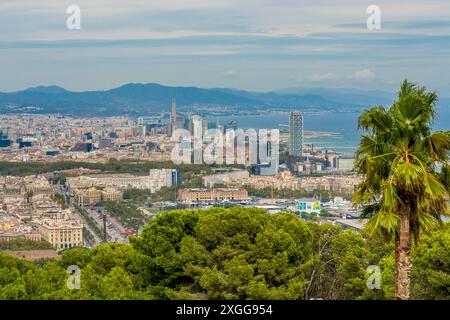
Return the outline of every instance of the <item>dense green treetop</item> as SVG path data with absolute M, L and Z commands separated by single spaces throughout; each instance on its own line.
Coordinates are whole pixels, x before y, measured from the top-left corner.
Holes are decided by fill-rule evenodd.
M 393 264 L 392 245 L 376 238 L 365 239 L 362 234 L 327 223 L 306 222 L 289 213 L 270 214 L 262 209 L 234 207 L 230 209 L 216 208 L 206 210 L 165 212 L 151 220 L 139 236 L 131 238 L 131 244 L 116 244 L 110 243 L 99 245 L 90 250 L 86 248 L 73 248 L 62 251 L 60 260 L 37 264 L 4 253 L 0 253 L 0 299 L 309 299 L 313 298 L 334 299 L 393 299 Z M 449 299 L 450 258 L 448 254 L 450 243 L 450 229 L 447 224 L 446 229 L 424 239 L 419 246 L 414 248 L 413 298 Z M 369 290 L 366 284 L 369 274 L 365 271 L 369 265 L 378 265 L 381 270 L 381 289 Z M 69 290 L 66 284 L 69 274 L 66 268 L 75 264 L 81 269 L 81 286 L 79 290 Z

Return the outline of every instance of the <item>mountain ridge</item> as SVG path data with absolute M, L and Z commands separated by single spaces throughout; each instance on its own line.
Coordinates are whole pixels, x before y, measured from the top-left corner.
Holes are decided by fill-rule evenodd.
M 167 86 L 156 83 L 127 83 L 117 87 L 105 90 L 81 91 L 71 91 L 56 85 L 38 86 L 12 92 L 0 92 L 0 113 L 53 113 L 81 115 L 103 115 L 132 114 L 137 115 L 170 111 L 171 100 L 175 97 L 180 111 L 197 111 L 201 109 L 205 114 L 211 110 L 218 112 L 240 113 L 245 112 L 250 113 L 265 109 L 276 110 L 289 110 L 293 109 L 308 110 L 326 110 L 357 111 L 372 105 L 389 105 L 396 94 L 374 90 L 347 89 L 307 88 L 293 88 L 264 92 L 258 92 L 235 89 L 221 88 L 207 88 L 176 86 Z

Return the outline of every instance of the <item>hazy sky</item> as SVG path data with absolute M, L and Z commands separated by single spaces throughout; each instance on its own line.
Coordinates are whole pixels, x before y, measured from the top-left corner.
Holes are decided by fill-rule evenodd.
M 261 91 L 292 87 L 351 87 L 391 90 L 397 90 L 401 80 L 407 78 L 439 91 L 442 96 L 450 96 L 450 0 L 409 1 L 319 0 L 310 1 L 298 0 L 101 0 L 26 0 L 14 1 L 0 0 L 0 91 L 13 91 L 31 86 L 55 84 L 74 90 L 108 89 L 129 82 L 154 82 L 171 85 L 210 87 L 229 87 Z M 69 5 L 78 5 L 81 9 L 81 30 L 67 30 L 66 25 L 67 15 L 66 10 Z M 366 9 L 373 3 L 381 8 L 381 30 L 368 30 Z

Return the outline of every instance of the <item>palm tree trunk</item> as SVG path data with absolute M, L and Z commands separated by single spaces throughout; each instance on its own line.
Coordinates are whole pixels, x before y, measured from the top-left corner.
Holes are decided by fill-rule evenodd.
M 396 298 L 398 300 L 408 300 L 410 297 L 410 276 L 411 268 L 410 253 L 411 249 L 410 232 L 409 211 L 409 207 L 402 207 L 400 214 L 400 233 L 399 238 L 396 242 L 396 280 L 395 278 Z

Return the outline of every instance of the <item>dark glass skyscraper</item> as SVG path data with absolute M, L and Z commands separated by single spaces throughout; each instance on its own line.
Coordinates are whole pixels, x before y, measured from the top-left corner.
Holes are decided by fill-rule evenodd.
M 289 120 L 289 155 L 298 156 L 302 156 L 303 152 L 303 115 L 298 111 L 294 111 L 290 113 Z

